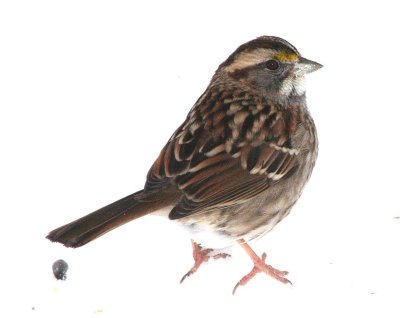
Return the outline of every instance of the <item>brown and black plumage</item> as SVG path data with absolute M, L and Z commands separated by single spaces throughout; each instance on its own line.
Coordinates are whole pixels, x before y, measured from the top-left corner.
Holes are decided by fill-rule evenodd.
M 315 126 L 306 106 L 304 83 L 304 75 L 320 68 L 320 64 L 303 58 L 293 46 L 283 39 L 263 36 L 242 45 L 218 68 L 208 87 L 192 108 L 183 124 L 177 129 L 162 150 L 149 171 L 144 189 L 53 231 L 46 237 L 69 247 L 78 247 L 127 222 L 150 213 L 164 214 L 189 229 L 192 235 L 196 264 L 186 276 L 196 271 L 201 262 L 208 260 L 211 249 L 228 246 L 237 241 L 246 249 L 255 264 L 252 272 L 238 283 L 243 285 L 258 272 L 263 271 L 283 282 L 288 282 L 285 272 L 280 272 L 265 264 L 265 257 L 258 258 L 246 243 L 268 232 L 287 215 L 297 200 L 313 169 L 317 155 L 317 140 Z M 204 250 L 198 243 L 208 248 Z

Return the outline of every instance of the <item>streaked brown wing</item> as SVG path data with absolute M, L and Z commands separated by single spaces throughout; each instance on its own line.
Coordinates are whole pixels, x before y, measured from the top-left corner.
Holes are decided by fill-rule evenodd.
M 170 213 L 170 219 L 177 219 L 201 211 L 240 204 L 265 190 L 272 184 L 280 180 L 297 169 L 297 160 L 298 150 L 292 148 L 291 138 L 298 124 L 298 118 L 270 103 L 254 99 L 249 93 L 232 91 L 221 93 L 212 90 L 200 98 L 189 114 L 186 120 L 170 139 L 149 171 L 145 191 L 159 190 L 173 180 L 184 195 Z

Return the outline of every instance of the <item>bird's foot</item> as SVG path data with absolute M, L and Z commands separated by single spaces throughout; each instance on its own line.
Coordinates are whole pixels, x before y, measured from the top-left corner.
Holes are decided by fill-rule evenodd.
M 214 250 L 212 249 L 207 248 L 203 248 L 198 244 L 196 242 L 192 241 L 193 253 L 193 257 L 195 262 L 193 266 L 182 278 L 180 282 L 181 283 L 189 276 L 196 272 L 201 265 L 202 264 L 206 262 L 211 258 L 214 259 L 225 258 L 230 256 L 229 254 L 225 253 L 220 253 L 213 255 L 211 255 Z
M 253 261 L 254 265 L 253 269 L 238 282 L 235 286 L 233 290 L 233 294 L 235 294 L 236 290 L 239 286 L 244 286 L 248 282 L 257 274 L 263 272 L 269 275 L 279 281 L 285 284 L 291 283 L 285 276 L 289 273 L 286 271 L 281 271 L 265 263 L 266 257 L 266 253 L 262 254 L 261 258 L 255 254 L 255 253 L 245 241 L 241 239 L 237 241 L 245 250 L 249 255 Z

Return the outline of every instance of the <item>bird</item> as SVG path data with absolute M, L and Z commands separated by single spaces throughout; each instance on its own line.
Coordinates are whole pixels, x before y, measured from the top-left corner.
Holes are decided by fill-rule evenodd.
M 257 273 L 264 273 L 285 284 L 291 283 L 286 277 L 289 272 L 279 270 L 266 263 L 266 253 L 258 256 L 249 245 L 249 241 L 262 237 L 287 216 L 298 199 L 314 168 L 318 152 L 318 142 L 316 128 L 307 106 L 304 76 L 321 68 L 321 64 L 303 57 L 295 47 L 284 39 L 274 36 L 260 36 L 241 45 L 218 67 L 205 91 L 194 104 L 183 123 L 175 131 L 162 149 L 148 172 L 143 189 L 51 231 L 46 237 L 51 241 L 61 243 L 67 247 L 77 248 L 126 223 L 149 214 L 161 215 L 187 229 L 192 240 L 194 265 L 182 278 L 181 282 L 197 271 L 200 265 L 212 258 L 225 258 L 231 255 L 219 251 L 223 248 L 239 244 L 250 257 L 253 263 L 251 271 L 238 281 L 233 290 L 247 284 Z

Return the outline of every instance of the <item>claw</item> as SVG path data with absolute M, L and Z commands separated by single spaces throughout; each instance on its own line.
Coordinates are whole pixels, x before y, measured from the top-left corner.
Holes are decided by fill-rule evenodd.
M 225 253 L 221 253 L 214 255 L 208 255 L 213 252 L 213 249 L 202 249 L 202 247 L 198 244 L 192 240 L 193 256 L 195 262 L 191 269 L 181 278 L 180 283 L 181 283 L 189 276 L 196 272 L 201 265 L 202 264 L 206 262 L 211 258 L 216 259 L 229 257 L 230 255 Z
M 238 242 L 245 250 L 249 255 L 253 261 L 254 265 L 253 269 L 246 275 L 242 277 L 242 278 L 235 286 L 232 293 L 234 295 L 238 287 L 244 285 L 254 277 L 257 273 L 263 272 L 269 275 L 279 281 L 285 284 L 292 284 L 288 279 L 284 277 L 289 273 L 286 271 L 280 271 L 265 263 L 266 257 L 267 257 L 266 252 L 262 254 L 261 258 L 257 256 L 247 243 L 241 238 Z

